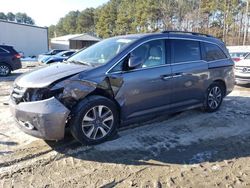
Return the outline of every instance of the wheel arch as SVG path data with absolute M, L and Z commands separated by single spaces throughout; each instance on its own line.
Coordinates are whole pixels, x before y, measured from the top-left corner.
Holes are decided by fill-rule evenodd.
M 227 88 L 226 85 L 225 81 L 222 79 L 217 79 L 215 80 L 214 81 L 212 84 L 214 83 L 218 83 L 222 85 L 223 87 L 223 94 L 225 98 Z
M 117 100 L 114 97 L 111 93 L 112 92 L 108 92 L 107 90 L 100 88 L 96 88 L 96 89 L 87 95 L 86 97 L 92 96 L 96 95 L 94 96 L 100 96 L 105 97 L 109 99 L 114 102 L 116 106 L 118 111 L 119 117 L 121 117 L 121 107 Z M 81 99 L 84 100 L 84 99 L 85 98 Z
M 12 66 L 4 61 L 2 61 L 1 60 L 0 65 L 2 64 L 6 65 L 12 70 L 13 70 Z

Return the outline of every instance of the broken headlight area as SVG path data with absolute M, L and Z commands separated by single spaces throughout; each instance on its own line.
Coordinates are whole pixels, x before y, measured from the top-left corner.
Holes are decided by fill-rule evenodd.
M 27 93 L 27 99 L 30 101 L 36 101 L 48 99 L 52 97 L 54 97 L 58 99 L 59 99 L 61 94 L 62 94 L 63 90 L 63 88 L 56 89 L 52 90 L 48 88 L 43 88 L 39 89 L 29 89 Z
M 13 89 L 11 93 L 11 99 L 17 104 L 21 102 L 25 102 L 25 101 L 24 97 L 27 90 L 27 88 L 20 87 L 15 84 L 14 83 Z
M 78 101 L 82 99 L 92 92 L 97 88 L 97 84 L 94 82 L 82 80 L 78 80 L 71 79 L 58 82 L 53 84 L 48 87 L 44 88 L 21 88 L 13 89 L 12 96 L 13 101 L 17 104 L 21 102 L 30 102 L 43 100 L 48 99 L 52 97 L 54 97 L 57 99 L 69 109 L 76 105 Z
M 59 99 L 61 94 L 62 94 L 63 90 L 63 88 L 59 88 L 52 90 L 49 88 L 25 88 L 17 90 L 14 86 L 14 88 L 11 95 L 12 100 L 17 104 L 21 102 L 31 102 L 35 101 L 44 100 L 49 98 L 54 97 L 58 99 Z

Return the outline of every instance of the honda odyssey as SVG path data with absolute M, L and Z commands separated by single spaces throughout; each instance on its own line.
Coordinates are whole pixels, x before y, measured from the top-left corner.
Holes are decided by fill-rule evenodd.
M 64 136 L 65 128 L 69 128 L 73 136 L 83 144 L 96 144 L 104 141 L 116 133 L 119 127 L 161 115 L 201 107 L 204 111 L 211 112 L 218 110 L 224 97 L 234 89 L 234 64 L 223 42 L 215 37 L 203 34 L 172 31 L 165 31 L 161 33 L 120 36 L 106 39 L 90 47 L 78 52 L 64 62 L 51 65 L 23 75 L 15 80 L 13 90 L 11 94 L 11 110 L 21 130 L 30 135 L 48 140 L 61 140 Z

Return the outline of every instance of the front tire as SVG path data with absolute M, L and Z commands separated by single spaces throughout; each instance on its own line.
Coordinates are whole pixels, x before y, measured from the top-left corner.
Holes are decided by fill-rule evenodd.
M 71 132 L 74 138 L 83 144 L 87 145 L 91 145 L 100 143 L 105 141 L 114 135 L 119 122 L 119 118 L 117 108 L 114 102 L 107 98 L 100 96 L 90 96 L 80 102 L 73 111 L 72 117 L 70 121 L 70 126 Z
M 217 111 L 220 107 L 222 103 L 224 95 L 224 88 L 222 84 L 216 82 L 212 84 L 211 84 L 207 91 L 204 104 L 204 110 L 208 112 L 213 112 Z
M 4 63 L 0 63 L 0 75 L 1 77 L 8 76 L 10 75 L 11 71 L 11 70 L 10 66 Z

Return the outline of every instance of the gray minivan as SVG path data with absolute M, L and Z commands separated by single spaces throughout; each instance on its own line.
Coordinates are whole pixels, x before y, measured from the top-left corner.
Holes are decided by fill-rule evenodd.
M 48 140 L 58 140 L 64 138 L 65 128 L 70 128 L 72 134 L 80 142 L 86 144 L 94 144 L 102 142 L 116 133 L 117 128 L 132 123 L 148 119 L 161 114 L 172 113 L 189 109 L 201 107 L 208 112 L 213 112 L 219 109 L 224 97 L 234 89 L 234 65 L 223 42 L 213 36 L 196 33 L 165 31 L 161 33 L 129 35 L 106 39 L 92 46 L 77 53 L 64 62 L 45 67 L 23 75 L 15 80 L 13 90 L 11 94 L 11 109 L 19 127 L 25 132 L 31 135 Z

